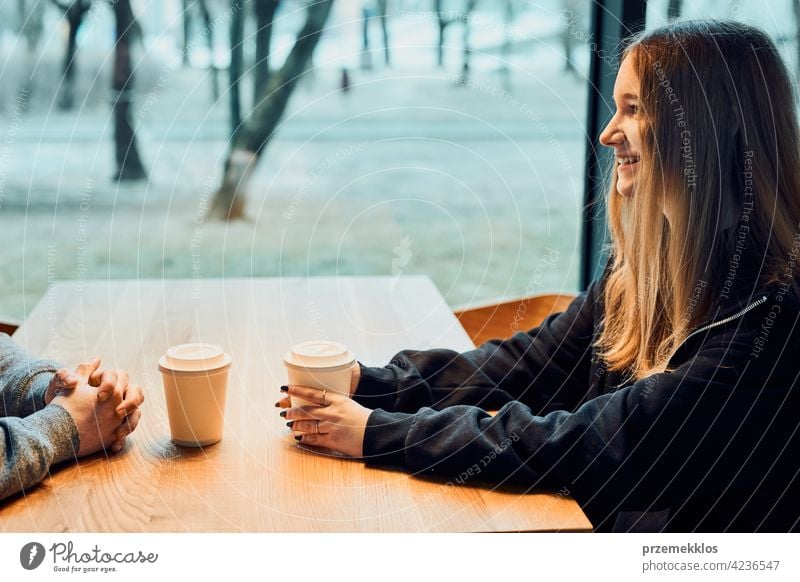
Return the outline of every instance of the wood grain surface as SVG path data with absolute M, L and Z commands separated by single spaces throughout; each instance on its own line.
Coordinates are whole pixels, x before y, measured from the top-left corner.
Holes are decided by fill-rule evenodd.
M 399 349 L 444 347 L 464 351 L 474 346 L 429 278 L 404 276 L 194 280 L 146 280 L 60 283 L 53 285 L 14 337 L 33 354 L 53 358 L 71 366 L 94 354 L 102 357 L 104 367 L 126 368 L 147 393 L 141 422 L 122 453 L 109 458 L 99 455 L 59 467 L 34 491 L 0 502 L 0 531 L 89 532 L 412 532 L 587 531 L 591 525 L 574 500 L 560 494 L 495 488 L 477 482 L 454 486 L 389 470 L 366 468 L 360 461 L 339 458 L 299 447 L 274 406 L 286 377 L 281 358 L 292 343 L 323 337 L 347 344 L 365 365 L 384 365 Z M 219 444 L 197 450 L 171 444 L 158 361 L 168 346 L 187 342 L 208 342 L 222 345 L 233 357 L 228 392 L 224 438 Z

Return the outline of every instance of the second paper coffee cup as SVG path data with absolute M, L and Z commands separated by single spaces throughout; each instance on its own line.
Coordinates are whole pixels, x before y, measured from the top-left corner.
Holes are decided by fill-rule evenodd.
M 201 343 L 180 344 L 169 348 L 159 361 L 159 369 L 162 374 L 172 441 L 176 444 L 184 446 L 199 447 L 216 443 L 222 439 L 228 376 L 232 358 L 218 345 Z
M 287 370 L 289 384 L 329 390 L 327 391 L 349 396 L 353 369 L 357 365 L 354 354 L 341 343 L 325 340 L 312 340 L 296 344 L 284 357 L 284 364 Z M 318 406 L 320 401 L 312 402 L 295 397 L 291 397 L 293 406 Z

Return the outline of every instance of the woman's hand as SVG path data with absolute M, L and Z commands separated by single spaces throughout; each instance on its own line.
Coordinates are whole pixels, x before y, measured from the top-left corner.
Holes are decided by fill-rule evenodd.
M 286 423 L 297 433 L 295 437 L 300 443 L 327 448 L 350 456 L 359 458 L 363 456 L 363 442 L 367 421 L 372 411 L 364 407 L 346 396 L 326 391 L 324 405 L 293 407 L 280 414 L 290 422 Z M 287 394 L 309 401 L 322 403 L 323 390 L 313 388 L 289 385 Z
M 357 363 L 353 368 L 351 379 L 350 391 L 349 395 L 351 399 L 356 392 L 360 380 L 361 372 L 361 366 Z M 276 407 L 287 408 L 291 407 L 291 402 L 289 396 L 283 396 L 275 405 Z

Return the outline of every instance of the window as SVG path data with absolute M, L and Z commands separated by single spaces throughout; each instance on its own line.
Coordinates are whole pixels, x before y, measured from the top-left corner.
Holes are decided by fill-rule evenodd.
M 118 278 L 357 275 L 429 275 L 452 307 L 539 292 L 577 291 L 580 263 L 589 49 L 589 3 L 574 1 L 397 0 L 335 3 L 311 62 L 297 84 L 284 115 L 246 185 L 245 220 L 222 221 L 205 216 L 220 185 L 231 138 L 229 68 L 231 19 L 238 16 L 230 3 L 212 0 L 194 3 L 186 20 L 179 1 L 130 4 L 143 35 L 128 38 L 133 83 L 113 91 L 115 14 L 106 3 L 86 1 L 75 35 L 71 73 L 64 74 L 72 17 L 52 3 L 27 1 L 1 8 L 2 60 L 0 98 L 0 228 L 3 247 L 0 283 L 0 317 L 24 318 L 54 281 Z M 116 181 L 115 126 L 112 105 L 121 96 L 131 99 L 129 115 L 146 179 Z M 282 0 L 273 18 L 269 65 L 273 74 L 281 67 L 307 17 L 304 1 Z M 254 99 L 257 18 L 248 2 L 242 10 L 243 53 L 240 105 L 245 124 L 259 99 Z M 383 49 L 384 21 L 389 50 Z

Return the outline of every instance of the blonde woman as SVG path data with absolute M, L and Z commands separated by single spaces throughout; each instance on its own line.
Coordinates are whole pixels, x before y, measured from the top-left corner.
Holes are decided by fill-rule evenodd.
M 319 401 L 319 407 L 283 410 L 299 441 L 361 457 L 370 465 L 395 465 L 415 473 L 497 484 L 513 483 L 540 489 L 566 490 L 578 500 L 598 531 L 790 531 L 800 529 L 800 328 L 800 287 L 800 141 L 791 79 L 771 40 L 759 29 L 733 22 L 697 21 L 673 24 L 634 38 L 624 51 L 614 90 L 615 113 L 599 140 L 615 152 L 607 203 L 611 236 L 610 257 L 604 273 L 562 313 L 549 317 L 540 327 L 462 354 L 446 350 L 400 351 L 385 368 L 360 367 L 351 399 L 298 386 L 288 386 L 288 394 Z M 493 418 L 483 410 L 500 409 Z M 278 404 L 289 408 L 286 396 Z

